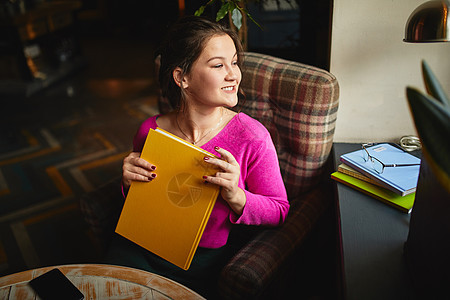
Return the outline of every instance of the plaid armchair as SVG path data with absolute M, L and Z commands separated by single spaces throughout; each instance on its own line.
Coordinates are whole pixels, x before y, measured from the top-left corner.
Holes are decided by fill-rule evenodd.
M 277 228 L 258 228 L 252 235 L 222 270 L 219 282 L 219 293 L 225 299 L 251 299 L 264 297 L 276 277 L 283 276 L 283 268 L 300 248 L 314 228 L 320 218 L 333 202 L 333 188 L 329 181 L 330 170 L 326 168 L 332 146 L 338 107 L 339 87 L 336 78 L 328 72 L 314 67 L 261 54 L 246 52 L 244 56 L 242 89 L 246 95 L 237 109 L 257 119 L 268 128 L 277 149 L 282 174 L 287 190 L 291 208 L 285 223 Z M 116 181 L 87 195 L 80 202 L 88 222 L 96 235 L 105 241 L 114 228 L 124 199 L 117 200 L 115 205 L 106 204 L 112 193 L 121 195 Z M 162 113 L 170 112 L 171 106 L 167 99 L 159 98 L 159 108 Z M 237 231 L 241 230 L 238 225 Z

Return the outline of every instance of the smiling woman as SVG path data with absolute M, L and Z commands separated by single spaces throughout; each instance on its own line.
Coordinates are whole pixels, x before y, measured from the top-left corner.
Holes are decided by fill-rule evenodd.
M 232 39 L 227 35 L 215 35 L 207 41 L 204 49 L 199 57 L 194 63 L 189 73 L 185 75 L 180 67 L 175 68 L 174 73 L 174 78 L 175 82 L 181 89 L 183 97 L 183 114 L 189 110 L 193 113 L 199 111 L 206 110 L 219 115 L 223 115 L 222 107 L 233 107 L 237 104 L 238 98 L 238 89 L 241 79 L 241 72 L 237 62 L 236 48 Z M 193 142 L 195 142 L 194 133 L 188 138 Z M 183 121 L 190 127 L 195 124 L 189 126 L 188 120 Z M 207 128 L 211 128 L 210 124 L 205 124 Z M 195 128 L 189 128 L 192 133 Z M 234 115 L 230 111 L 229 115 Z
M 161 170 L 149 160 L 141 159 L 140 155 L 149 130 L 159 127 L 218 156 L 213 158 L 205 157 L 205 162 L 217 167 L 218 172 L 211 176 L 204 176 L 201 180 L 220 187 L 220 193 L 200 241 L 189 271 L 179 269 L 126 240 L 118 238 L 112 243 L 108 258 L 109 263 L 120 264 L 140 268 L 169 277 L 190 287 L 209 298 L 217 298 L 215 294 L 219 272 L 236 249 L 226 243 L 233 224 L 276 226 L 281 225 L 286 218 L 289 208 L 285 187 L 281 175 L 276 151 L 270 135 L 266 128 L 256 120 L 243 113 L 237 113 L 231 110 L 238 102 L 238 94 L 242 76 L 240 68 L 242 49 L 239 40 L 234 32 L 218 24 L 199 17 L 187 17 L 178 21 L 172 28 L 160 49 L 161 63 L 159 77 L 163 95 L 169 99 L 176 109 L 169 113 L 152 117 L 143 122 L 134 139 L 134 150 L 124 159 L 122 183 L 125 193 L 133 181 L 149 182 L 147 184 L 158 184 L 157 173 Z M 150 195 L 145 201 L 152 201 Z

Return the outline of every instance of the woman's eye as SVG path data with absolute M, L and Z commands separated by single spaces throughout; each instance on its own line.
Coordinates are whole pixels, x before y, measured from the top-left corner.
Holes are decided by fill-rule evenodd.
M 213 67 L 215 68 L 220 68 L 224 65 L 220 64 L 218 64 Z
M 234 65 L 238 65 L 238 61 L 234 61 L 233 64 Z

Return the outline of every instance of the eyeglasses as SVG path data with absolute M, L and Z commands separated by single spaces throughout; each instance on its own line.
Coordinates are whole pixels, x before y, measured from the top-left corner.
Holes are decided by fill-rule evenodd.
M 363 158 L 365 162 L 371 161 L 373 169 L 379 174 L 383 173 L 385 168 L 388 167 L 400 167 L 411 166 L 420 165 L 419 163 L 411 164 L 385 164 L 375 157 L 369 154 L 368 149 L 367 151 L 366 147 L 372 146 L 375 144 L 362 144 L 362 148 L 364 149 L 363 154 Z

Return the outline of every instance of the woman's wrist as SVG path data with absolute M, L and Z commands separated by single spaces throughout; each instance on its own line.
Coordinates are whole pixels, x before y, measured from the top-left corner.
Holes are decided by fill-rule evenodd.
M 232 210 L 238 215 L 242 215 L 246 202 L 246 196 L 244 191 L 240 188 L 238 188 L 238 190 L 234 198 L 227 201 Z

